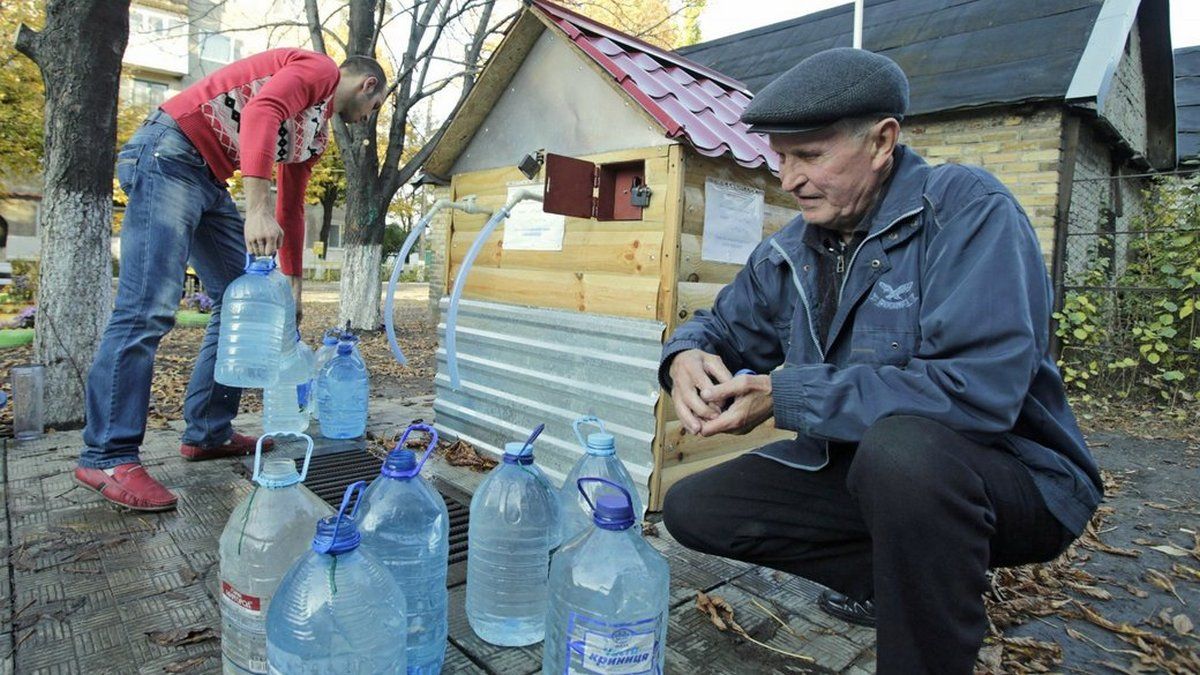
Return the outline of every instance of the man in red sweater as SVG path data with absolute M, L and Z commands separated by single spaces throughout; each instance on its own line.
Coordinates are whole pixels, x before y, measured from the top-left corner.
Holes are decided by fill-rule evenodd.
M 241 390 L 215 383 L 213 376 L 220 325 L 220 303 L 226 285 L 242 273 L 247 251 L 258 256 L 277 254 L 281 271 L 290 278 L 299 309 L 305 229 L 303 196 L 313 167 L 329 143 L 328 120 L 335 112 L 347 123 L 365 122 L 379 109 L 387 90 L 385 73 L 375 60 L 356 55 L 339 66 L 326 55 L 299 49 L 274 49 L 233 63 L 197 82 L 153 112 L 117 157 L 117 179 L 129 198 L 121 233 L 121 263 L 116 303 L 87 381 L 87 423 L 83 435 L 85 446 L 74 474 L 77 481 L 115 503 L 135 510 L 156 511 L 174 509 L 177 498 L 140 466 L 138 451 L 144 437 L 155 353 L 160 340 L 173 326 L 189 261 L 215 304 L 186 394 L 184 413 L 187 425 L 179 452 L 189 461 L 248 454 L 254 450 L 255 439 L 235 432 L 230 424 L 238 410 Z M 225 183 L 240 167 L 246 198 L 246 216 L 242 219 Z M 278 195 L 273 207 L 268 185 L 276 164 Z

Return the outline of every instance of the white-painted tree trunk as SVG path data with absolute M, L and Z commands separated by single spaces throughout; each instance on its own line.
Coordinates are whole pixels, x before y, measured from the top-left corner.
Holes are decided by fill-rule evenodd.
M 350 321 L 352 328 L 359 330 L 377 330 L 381 324 L 381 244 L 351 244 L 345 248 L 342 264 L 340 288 L 341 299 L 339 317 L 339 323 L 344 326 L 346 321 Z

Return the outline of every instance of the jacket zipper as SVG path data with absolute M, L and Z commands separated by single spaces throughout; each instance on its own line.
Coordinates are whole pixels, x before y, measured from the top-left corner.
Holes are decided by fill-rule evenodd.
M 806 294 L 797 274 L 795 265 L 790 257 L 783 249 L 775 239 L 771 239 L 771 245 L 783 258 L 787 264 L 792 277 L 793 283 L 799 294 L 806 313 L 806 318 L 809 330 L 809 335 L 823 363 L 825 358 L 824 351 L 817 337 L 816 331 L 812 321 L 812 312 Z
M 884 234 L 894 227 L 899 222 L 924 210 L 922 207 L 900 215 L 879 231 L 866 237 L 860 243 L 851 256 L 848 266 L 851 270 L 859 253 L 867 242 Z M 846 274 L 842 279 L 838 295 L 838 306 L 840 307 L 845 287 L 850 274 Z M 839 256 L 839 271 L 841 268 L 841 260 Z

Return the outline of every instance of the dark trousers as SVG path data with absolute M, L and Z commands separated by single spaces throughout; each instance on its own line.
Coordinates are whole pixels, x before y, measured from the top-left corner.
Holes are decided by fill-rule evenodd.
M 1049 512 L 1027 469 L 1005 450 L 980 445 L 935 422 L 919 417 L 890 417 L 869 428 L 860 445 L 834 446 L 829 466 L 819 472 L 802 471 L 756 455 L 746 454 L 678 482 L 665 496 L 663 523 L 680 544 L 696 550 L 778 569 L 813 580 L 859 600 L 874 599 L 877 621 L 877 673 L 971 673 L 988 624 L 983 601 L 987 569 L 1051 560 L 1074 538 Z

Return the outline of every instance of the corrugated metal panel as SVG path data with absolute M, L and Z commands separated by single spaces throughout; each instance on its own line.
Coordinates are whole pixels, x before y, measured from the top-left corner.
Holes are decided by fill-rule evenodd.
M 660 392 L 656 374 L 665 325 L 659 322 L 467 300 L 459 305 L 457 340 L 461 388 L 452 391 L 446 369 L 444 324 L 439 325 L 438 373 L 436 378 L 435 425 L 440 434 L 452 439 L 461 437 L 483 451 L 499 456 L 506 441 L 521 440 L 540 422 L 547 426 L 537 442 L 538 464 L 559 484 L 582 453 L 570 426 L 578 416 L 596 415 L 616 438 L 618 453 L 640 488 L 644 504 L 648 502 L 648 484 L 653 465 L 652 445 L 656 429 L 655 408 Z M 442 298 L 443 315 L 447 299 Z
M 620 86 L 663 126 L 669 137 L 683 137 L 701 154 L 711 157 L 729 155 L 738 164 L 748 168 L 756 168 L 765 164 L 775 173 L 778 169 L 778 159 L 764 136 L 750 133 L 739 117 L 749 102 L 748 92 L 741 83 L 678 55 L 669 53 L 544 0 L 535 0 L 534 6 L 547 15 L 572 41 L 610 74 Z

